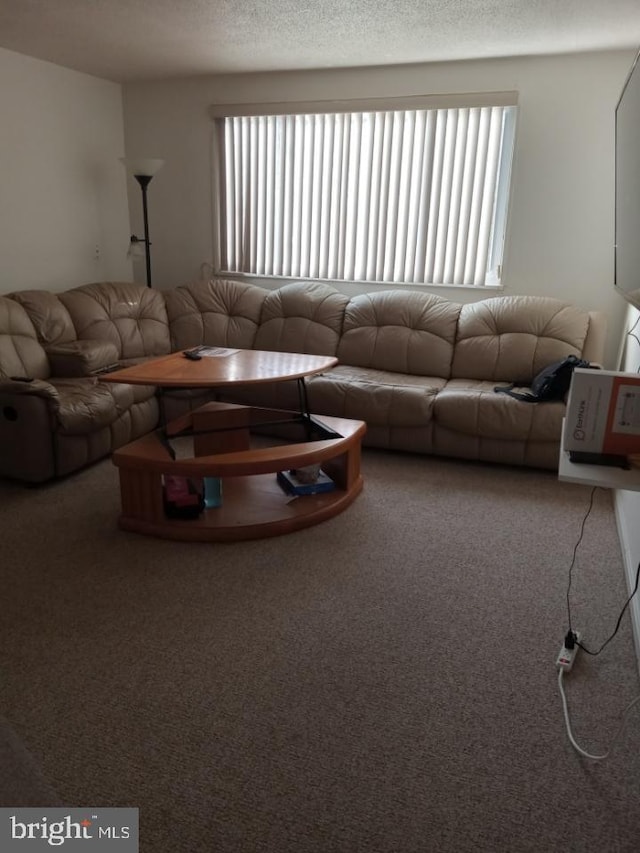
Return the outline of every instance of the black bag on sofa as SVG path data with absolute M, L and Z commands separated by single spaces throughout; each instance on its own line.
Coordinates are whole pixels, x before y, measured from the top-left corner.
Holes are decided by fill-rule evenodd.
M 513 383 L 507 386 L 496 386 L 494 390 L 526 402 L 562 401 L 570 386 L 573 371 L 576 367 L 597 369 L 594 365 L 571 354 L 560 361 L 551 364 L 544 368 L 531 382 L 531 393 L 521 393 L 511 390 L 517 385 L 526 385 L 526 382 Z

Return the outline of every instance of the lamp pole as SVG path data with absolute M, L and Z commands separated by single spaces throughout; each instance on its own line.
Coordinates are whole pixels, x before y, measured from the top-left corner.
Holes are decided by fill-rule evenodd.
M 137 174 L 134 176 L 140 185 L 142 193 L 144 231 L 145 256 L 146 264 L 146 274 L 147 286 L 151 289 L 151 265 L 150 246 L 147 201 L 147 188 L 153 176 Z
M 147 286 L 151 289 L 151 262 L 147 198 L 147 188 L 152 178 L 165 162 L 160 159 L 138 158 L 120 158 L 122 163 L 133 176 L 141 187 L 142 195 L 144 230 L 144 237 L 140 238 L 132 233 L 129 245 L 134 246 L 140 243 L 145 244 L 146 277 Z

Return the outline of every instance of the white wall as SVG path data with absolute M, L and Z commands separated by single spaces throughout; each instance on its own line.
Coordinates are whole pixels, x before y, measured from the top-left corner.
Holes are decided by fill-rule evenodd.
M 126 174 L 118 158 L 124 154 L 124 137 L 121 86 L 0 48 L 0 167 L 2 175 L 0 197 L 0 293 L 29 288 L 60 290 L 97 280 L 132 278 L 131 262 L 126 258 L 129 236 Z
M 614 366 L 625 303 L 613 290 L 614 109 L 635 53 L 623 51 L 561 56 L 446 63 L 382 68 L 233 75 L 124 86 L 126 147 L 128 155 L 162 157 L 167 163 L 149 187 L 149 203 L 154 264 L 154 285 L 164 289 L 198 276 L 201 263 L 212 260 L 211 164 L 210 159 L 211 122 L 206 109 L 213 103 L 251 102 L 348 98 L 409 94 L 499 90 L 518 90 L 520 108 L 504 269 L 504 292 L 560 296 L 590 309 L 606 311 L 611 328 L 605 364 Z M 443 288 L 436 292 L 459 301 L 471 301 L 487 294 Z M 140 229 L 140 197 L 134 186 L 129 192 L 133 227 Z M 138 279 L 143 280 L 144 266 L 135 269 Z

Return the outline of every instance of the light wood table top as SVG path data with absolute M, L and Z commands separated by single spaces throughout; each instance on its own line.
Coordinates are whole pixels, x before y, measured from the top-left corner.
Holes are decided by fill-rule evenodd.
M 99 376 L 101 381 L 169 387 L 207 387 L 236 384 L 253 384 L 266 382 L 297 379 L 321 373 L 335 366 L 339 361 L 335 357 L 304 354 L 230 348 L 232 354 L 215 356 L 204 356 L 199 360 L 191 360 L 185 357 L 182 351 L 150 360 Z

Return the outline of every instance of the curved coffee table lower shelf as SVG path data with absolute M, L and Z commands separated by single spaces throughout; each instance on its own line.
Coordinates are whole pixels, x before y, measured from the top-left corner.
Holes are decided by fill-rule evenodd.
M 284 534 L 313 525 L 337 515 L 352 503 L 364 486 L 360 471 L 361 439 L 367 427 L 363 422 L 318 415 L 316 419 L 338 434 L 337 438 L 172 460 L 157 433 L 150 433 L 113 453 L 113 463 L 119 468 L 122 508 L 118 524 L 125 530 L 171 539 L 189 541 L 229 541 L 260 538 Z M 162 474 L 201 477 L 214 476 L 223 478 L 221 507 L 206 509 L 197 519 L 187 520 L 168 518 L 164 512 Z M 333 491 L 313 495 L 295 496 L 286 494 L 276 480 L 277 471 L 317 463 L 337 484 Z

